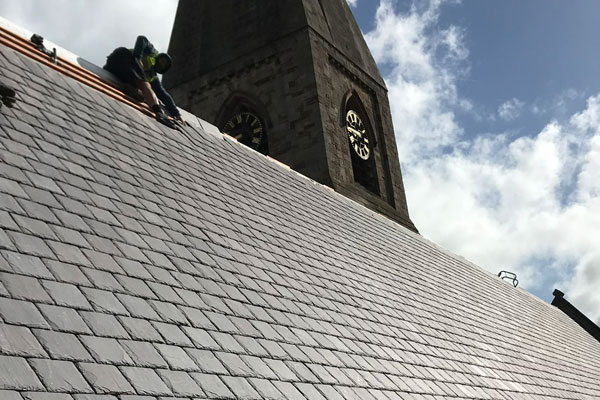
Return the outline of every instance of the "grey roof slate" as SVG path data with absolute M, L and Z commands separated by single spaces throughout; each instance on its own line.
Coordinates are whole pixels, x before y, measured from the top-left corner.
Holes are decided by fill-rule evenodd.
M 454 399 L 600 399 L 600 344 L 559 310 L 373 212 L 224 137 L 191 127 L 182 132 L 170 131 L 131 108 L 0 45 L 0 78 L 19 90 L 16 108 L 1 108 L 0 121 L 0 399 L 116 400 L 165 398 L 343 400 Z

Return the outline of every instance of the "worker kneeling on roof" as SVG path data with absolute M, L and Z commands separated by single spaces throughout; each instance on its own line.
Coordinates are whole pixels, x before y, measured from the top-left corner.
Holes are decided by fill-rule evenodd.
M 118 77 L 125 85 L 124 92 L 139 101 L 144 100 L 156 115 L 158 121 L 168 124 L 169 120 L 158 100 L 162 102 L 169 114 L 179 122 L 183 121 L 174 101 L 162 85 L 157 75 L 166 73 L 172 65 L 171 57 L 165 53 L 159 53 L 145 36 L 138 36 L 134 49 L 129 49 L 122 47 L 115 49 L 107 58 L 106 64 L 103 68 Z

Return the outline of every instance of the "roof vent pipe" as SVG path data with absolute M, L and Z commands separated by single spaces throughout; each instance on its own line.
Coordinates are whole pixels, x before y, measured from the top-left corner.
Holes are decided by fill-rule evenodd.
M 557 307 L 585 330 L 597 340 L 600 341 L 600 327 L 599 327 L 582 313 L 568 301 L 564 297 L 564 293 L 556 288 L 553 293 L 554 297 L 555 296 L 551 304 Z

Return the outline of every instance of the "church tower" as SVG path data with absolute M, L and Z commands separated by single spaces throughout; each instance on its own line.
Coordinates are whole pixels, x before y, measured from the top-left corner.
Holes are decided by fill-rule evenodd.
M 212 123 L 244 144 L 289 166 L 293 169 L 382 214 L 415 231 L 415 227 L 409 217 L 385 83 L 369 50 L 346 0 L 180 0 L 168 52 L 173 56 L 173 67 L 164 78 L 164 84 L 179 106 Z

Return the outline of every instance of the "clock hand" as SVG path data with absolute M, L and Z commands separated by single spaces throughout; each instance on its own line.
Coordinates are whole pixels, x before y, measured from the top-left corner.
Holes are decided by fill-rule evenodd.
M 347 130 L 356 135 L 360 137 L 362 137 L 362 132 L 359 131 L 349 126 L 347 126 Z

